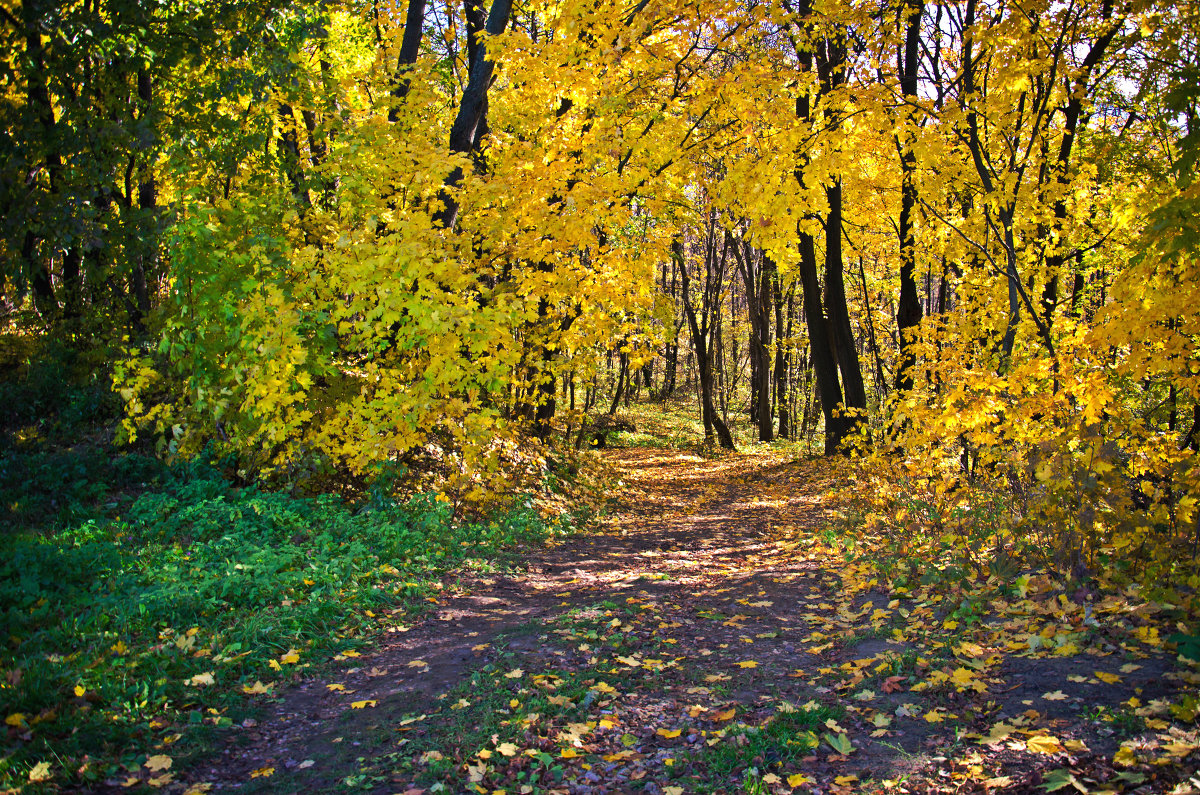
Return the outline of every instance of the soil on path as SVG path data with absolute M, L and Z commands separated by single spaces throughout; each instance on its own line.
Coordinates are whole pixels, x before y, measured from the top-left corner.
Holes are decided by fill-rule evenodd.
M 597 528 L 529 553 L 519 576 L 468 576 L 447 587 L 433 611 L 417 625 L 391 624 L 368 654 L 342 660 L 333 678 L 303 682 L 281 696 L 263 720 L 229 731 L 223 751 L 192 770 L 188 781 L 218 791 L 298 791 L 596 793 L 943 791 L 1042 791 L 1060 781 L 1080 791 L 1171 791 L 1195 760 L 1196 735 L 1173 720 L 1168 705 L 1196 681 L 1150 643 L 1135 642 L 1148 617 L 1124 616 L 1050 592 L 1021 600 L 964 603 L 934 590 L 891 590 L 831 545 L 835 484 L 819 464 L 793 462 L 767 452 L 706 459 L 680 450 L 616 449 L 607 454 L 621 481 L 615 512 Z

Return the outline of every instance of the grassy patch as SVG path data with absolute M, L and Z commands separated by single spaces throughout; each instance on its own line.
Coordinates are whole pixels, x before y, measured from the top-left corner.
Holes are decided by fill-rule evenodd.
M 245 712 L 250 702 L 245 691 L 274 691 L 305 668 L 349 649 L 392 611 L 411 610 L 438 586 L 441 574 L 468 561 L 490 558 L 509 546 L 532 543 L 553 530 L 532 510 L 520 509 L 488 522 L 465 524 L 452 521 L 450 506 L 435 496 L 423 495 L 401 505 L 382 501 L 356 508 L 334 497 L 304 498 L 231 486 L 213 469 L 192 466 L 129 502 L 119 515 L 55 522 L 57 529 L 0 537 L 0 602 L 6 634 L 0 660 L 0 702 L 10 730 L 0 767 L 0 787 L 21 785 L 36 764 L 49 761 L 53 781 L 93 782 L 138 771 L 149 754 L 185 754 L 204 726 L 226 726 Z

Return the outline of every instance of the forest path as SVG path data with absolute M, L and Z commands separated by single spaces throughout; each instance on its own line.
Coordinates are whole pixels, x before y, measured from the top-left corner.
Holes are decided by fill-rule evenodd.
M 477 575 L 453 583 L 424 620 L 413 626 L 389 625 L 377 644 L 327 679 L 305 681 L 282 695 L 267 719 L 229 734 L 225 749 L 187 777 L 222 791 L 259 792 L 366 791 L 388 793 L 461 792 L 551 793 L 761 791 L 1031 791 L 1056 775 L 1118 776 L 1108 764 L 1121 738 L 1111 719 L 1135 693 L 1143 705 L 1177 690 L 1166 657 L 1105 640 L 1077 649 L 1012 649 L 1018 631 L 1068 617 L 1032 603 L 1026 624 L 1001 604 L 970 607 L 933 593 L 893 593 L 874 583 L 864 565 L 848 563 L 828 531 L 836 484 L 820 462 L 795 462 L 769 450 L 710 459 L 676 449 L 630 448 L 609 451 L 621 482 L 616 511 L 597 528 L 526 553 L 526 569 L 515 576 Z

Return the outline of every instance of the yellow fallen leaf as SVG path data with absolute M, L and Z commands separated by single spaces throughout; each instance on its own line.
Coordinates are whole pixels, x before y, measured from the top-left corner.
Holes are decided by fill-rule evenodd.
M 813 781 L 803 774 L 798 773 L 789 775 L 786 779 L 788 786 L 795 788 L 804 784 L 813 782 Z
M 569 759 L 576 758 L 580 756 L 576 750 L 572 748 L 565 748 L 561 750 L 559 757 L 565 759 Z
M 261 680 L 257 680 L 253 685 L 243 685 L 243 692 L 247 694 L 265 694 L 270 692 L 271 686 L 264 684 Z
M 761 779 L 762 783 L 770 785 L 777 784 L 781 782 L 781 778 L 777 775 L 773 773 L 768 773 L 763 775 Z
M 356 701 L 351 703 L 351 707 L 355 709 L 362 709 L 368 707 L 376 707 L 377 701 L 373 699 L 365 699 L 367 700 Z
M 173 774 L 169 773 L 164 773 L 163 775 L 155 777 L 149 778 L 146 783 L 152 787 L 157 788 L 161 788 L 173 782 Z
M 272 776 L 275 771 L 275 767 L 264 767 L 253 770 L 250 774 L 251 778 L 268 777 Z
M 663 795 L 684 795 L 685 790 L 682 787 L 674 786 L 663 787 Z
M 352 650 L 349 650 L 342 652 L 342 656 L 349 658 L 356 658 L 362 656 L 359 652 Z
M 1061 701 L 1067 698 L 1066 694 L 1059 690 L 1050 693 L 1046 693 L 1041 696 L 1042 699 L 1052 701 Z
M 681 729 L 669 730 L 660 728 L 656 732 L 658 736 L 669 739 L 676 738 L 681 735 Z
M 84 687 L 80 685 L 76 685 L 74 688 L 74 693 L 76 697 L 82 697 L 85 695 L 86 691 Z
M 291 649 L 280 658 L 280 664 L 295 664 L 299 662 L 300 657 L 298 651 L 294 649 Z
M 22 713 L 12 713 L 6 717 L 5 722 L 7 726 L 20 727 L 24 725 L 26 721 L 26 716 Z
M 332 691 L 345 691 L 345 685 L 338 683 L 332 683 L 326 685 L 327 690 Z
M 39 762 L 28 772 L 28 780 L 32 783 L 39 783 L 49 781 L 52 777 L 49 764 L 48 762 Z
M 1097 679 L 1109 684 L 1114 684 L 1121 681 L 1121 676 L 1103 671 L 1095 671 L 1094 674 Z
M 407 666 L 410 667 L 420 667 L 427 668 L 431 666 L 426 661 L 419 659 L 408 661 Z
M 197 783 L 189 785 L 183 794 L 184 795 L 203 795 L 211 791 L 214 787 L 214 785 L 210 783 Z
M 606 682 L 600 681 L 595 684 L 592 689 L 607 694 L 614 694 L 618 691 Z
M 1046 754 L 1053 754 L 1062 752 L 1064 749 L 1059 740 L 1053 736 L 1043 735 L 1038 735 L 1030 738 L 1026 741 L 1027 748 L 1031 753 Z
M 835 777 L 835 783 L 842 787 L 848 787 L 858 781 L 858 777 L 855 775 L 844 775 Z
M 482 643 L 476 645 L 472 647 L 472 651 L 478 652 L 486 650 L 491 645 L 488 643 Z
M 995 744 L 1011 735 L 1014 730 L 1013 726 L 1000 722 L 991 727 L 989 734 L 983 737 L 979 741 L 980 744 Z
M 187 683 L 194 686 L 203 686 L 216 684 L 213 674 L 210 672 L 205 672 L 194 676 L 187 680 Z
M 736 708 L 732 708 L 725 711 L 717 712 L 714 717 L 714 721 L 721 722 L 730 720 L 736 715 Z
M 148 758 L 144 764 L 145 767 L 152 772 L 158 772 L 167 770 L 171 768 L 173 761 L 171 757 L 164 755 L 156 755 Z
M 482 749 L 476 754 L 480 758 L 486 760 L 491 758 L 493 754 L 489 749 Z
M 524 675 L 524 671 L 520 667 L 504 674 L 505 678 L 514 679 L 520 678 Z
M 1123 746 L 1114 754 L 1113 761 L 1114 766 L 1127 767 L 1134 766 L 1137 762 L 1136 753 L 1129 747 Z
M 515 756 L 518 752 L 518 747 L 514 744 L 510 742 L 505 742 L 496 746 L 496 751 L 504 756 L 509 757 Z
M 758 662 L 751 660 L 747 660 L 736 663 L 737 666 L 744 669 L 750 669 L 754 668 L 758 666 Z
M 945 715 L 936 709 L 927 713 L 923 716 L 925 721 L 929 723 L 939 723 L 945 720 Z
M 281 671 L 281 667 L 278 661 L 272 659 L 268 661 L 269 667 L 276 671 Z

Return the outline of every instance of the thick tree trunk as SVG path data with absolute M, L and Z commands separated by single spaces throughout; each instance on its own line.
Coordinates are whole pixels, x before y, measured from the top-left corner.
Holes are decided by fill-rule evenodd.
M 916 363 L 913 347 L 916 329 L 922 318 L 921 306 L 916 284 L 916 259 L 914 221 L 918 200 L 916 185 L 916 156 L 912 149 L 912 133 L 906 133 L 904 140 L 896 139 L 901 167 L 901 203 L 899 221 L 900 265 L 900 292 L 896 316 L 900 342 L 900 357 L 896 372 L 896 389 L 901 392 L 911 390 L 913 386 L 912 371 Z M 899 68 L 899 79 L 902 94 L 909 103 L 917 101 L 918 79 L 918 65 L 921 21 L 924 5 L 922 0 L 908 0 L 905 9 L 905 44 Z M 910 124 L 914 123 L 911 110 L 906 114 Z
M 425 0 L 409 0 L 401 47 L 397 60 L 396 72 L 393 81 L 392 95 L 394 102 L 388 114 L 389 122 L 395 123 L 400 117 L 400 105 L 409 92 L 411 83 L 411 69 L 418 59 L 422 35 L 425 6 Z
M 495 61 L 488 57 L 486 42 L 480 41 L 475 55 L 471 60 L 470 75 L 450 133 L 449 144 L 450 151 L 457 153 L 469 153 L 478 145 L 480 129 L 486 126 L 487 93 L 495 71 Z M 512 7 L 512 0 L 494 0 L 484 29 L 489 36 L 500 35 L 507 27 Z M 453 228 L 457 221 L 459 202 L 448 189 L 443 195 L 443 209 L 434 216 L 446 229 Z M 464 175 L 461 168 L 455 168 L 446 179 L 446 186 L 451 190 L 459 185 Z

